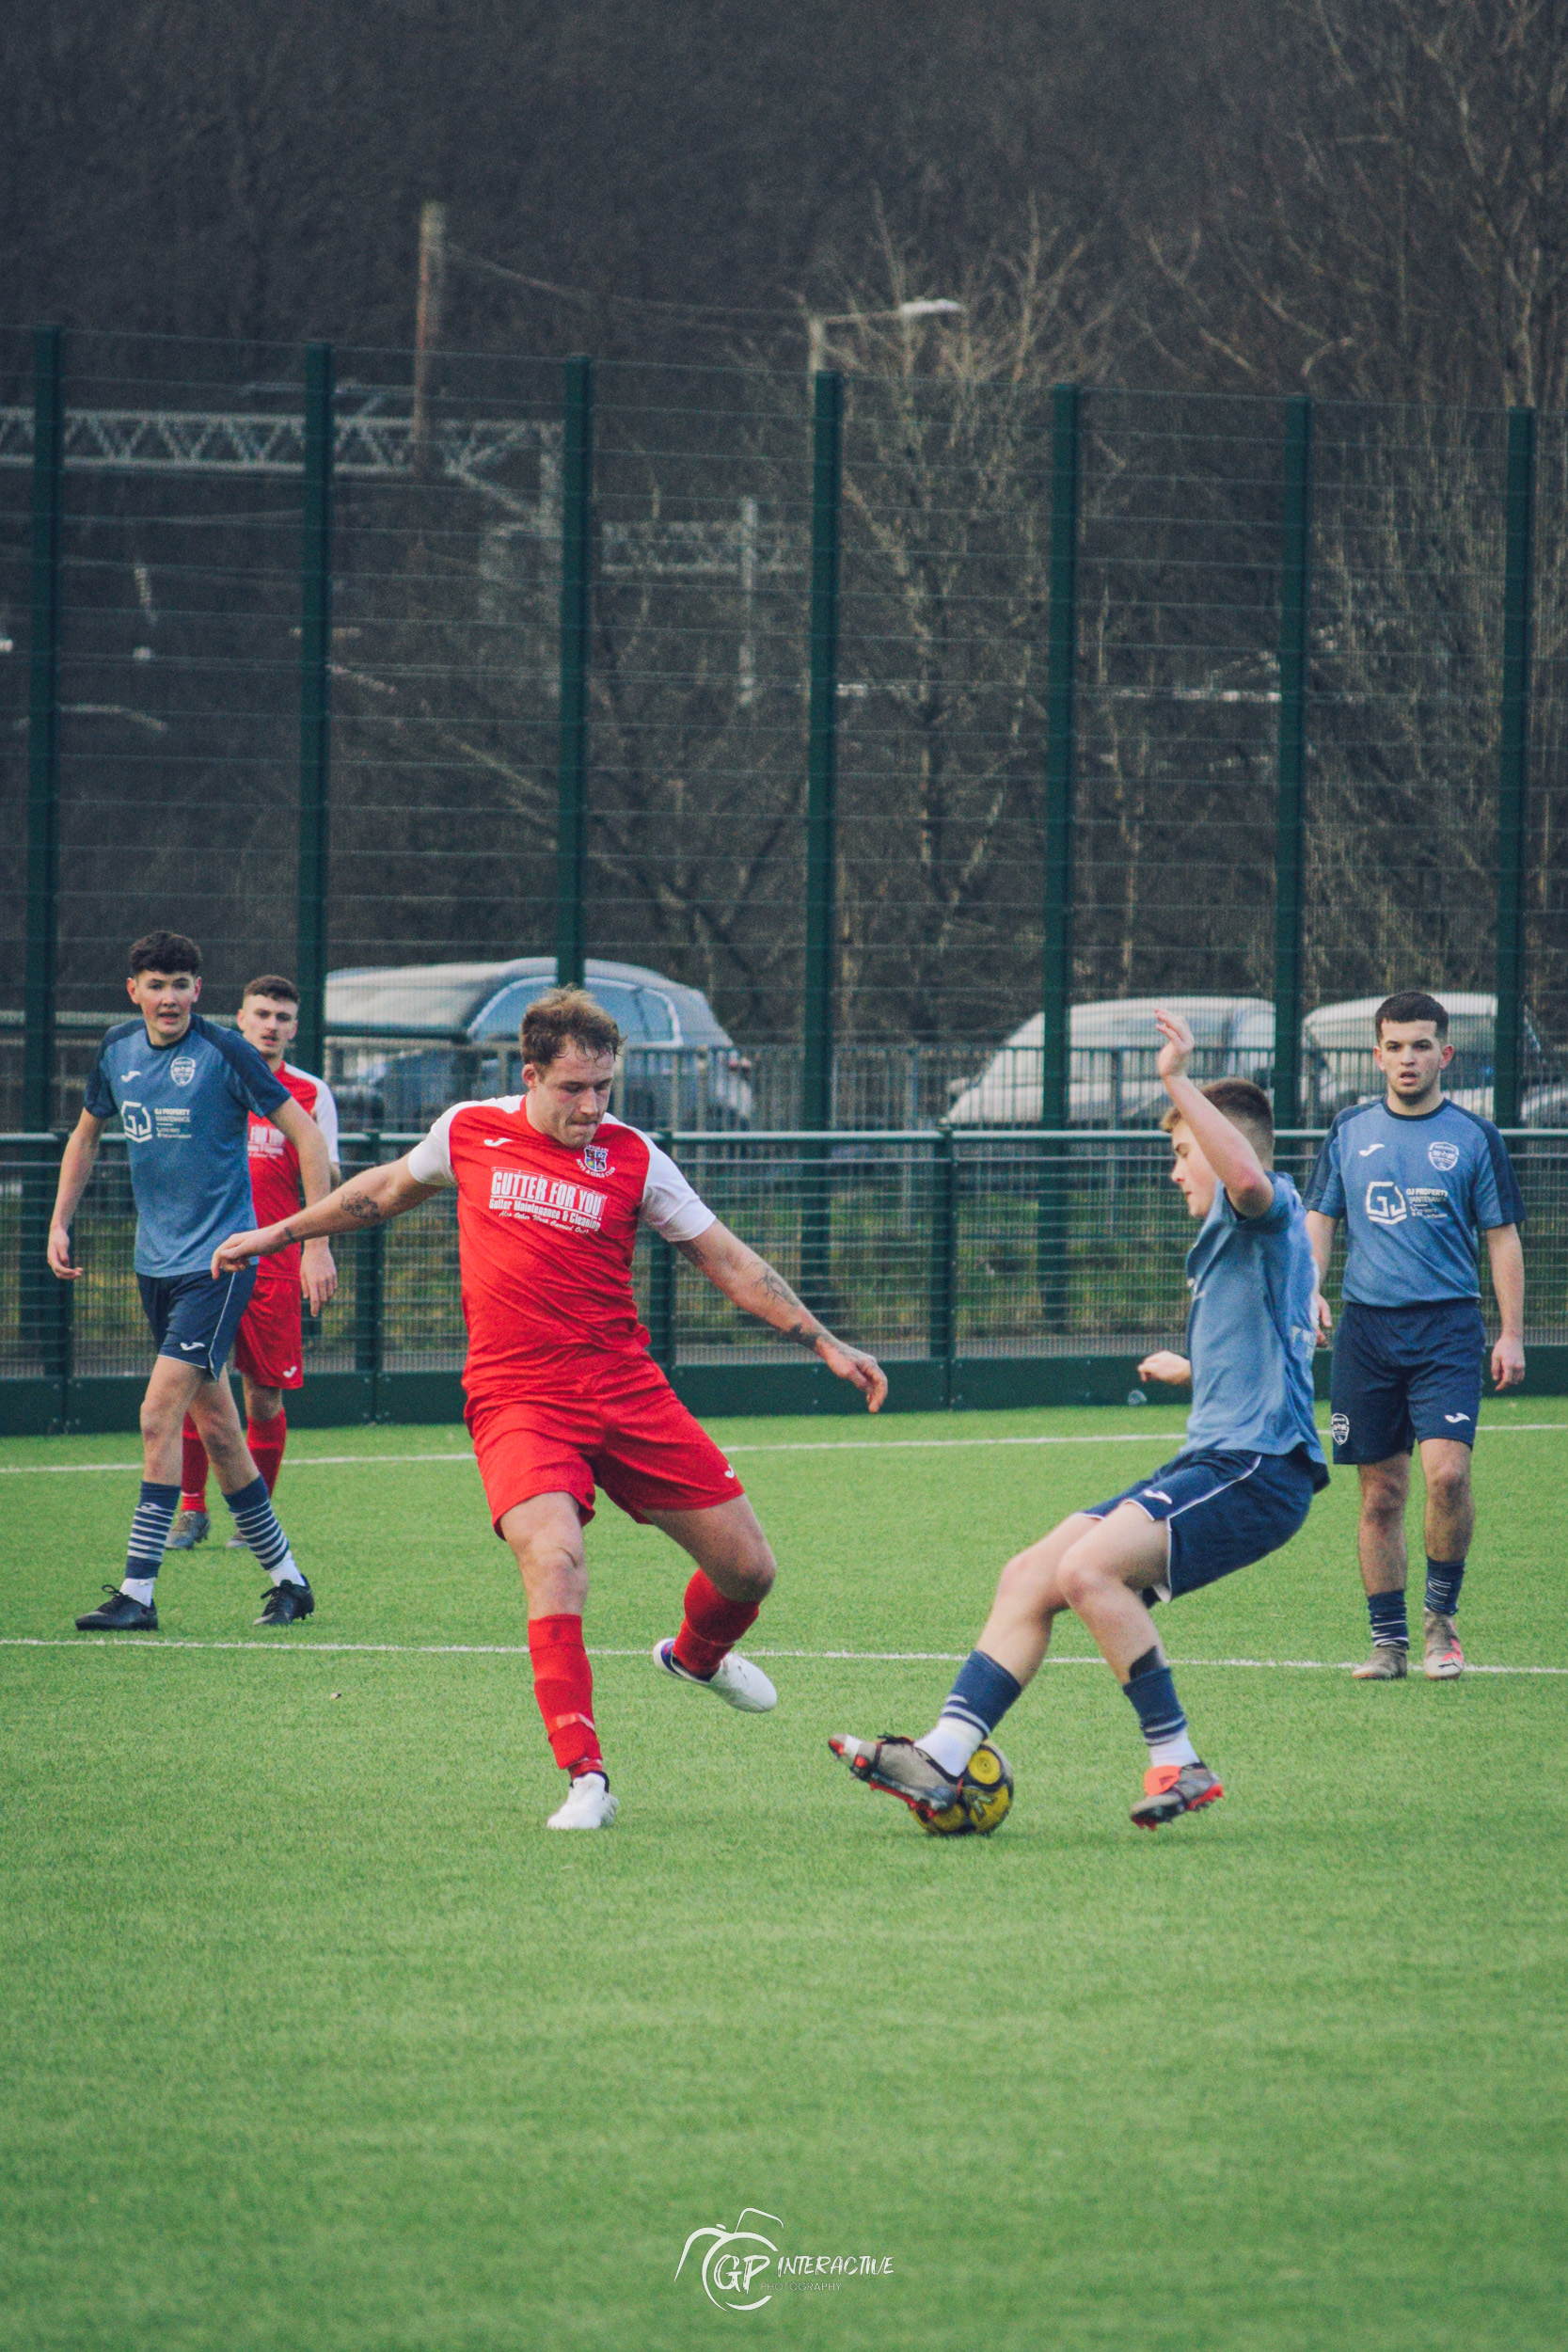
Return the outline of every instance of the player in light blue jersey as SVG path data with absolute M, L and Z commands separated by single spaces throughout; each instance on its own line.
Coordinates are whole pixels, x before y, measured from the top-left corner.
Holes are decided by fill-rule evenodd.
M 138 1017 L 107 1032 L 88 1080 L 84 1110 L 66 1146 L 48 1242 L 48 1263 L 58 1279 L 74 1282 L 84 1270 L 72 1262 L 70 1224 L 94 1167 L 103 1127 L 118 1111 L 126 1138 L 137 1219 L 135 1263 L 143 1302 L 158 1351 L 141 1411 L 145 1475 L 131 1531 L 125 1579 L 104 1604 L 75 1620 L 82 1631 L 156 1631 L 155 1583 L 180 1493 L 182 1423 L 188 1411 L 202 1438 L 240 1534 L 272 1581 L 259 1623 L 286 1626 L 310 1614 L 314 1605 L 249 1453 L 224 1368 L 255 1279 L 253 1269 L 214 1280 L 210 1263 L 217 1245 L 254 1223 L 247 1136 L 251 1111 L 273 1120 L 297 1148 L 307 1201 L 325 1198 L 331 1187 L 330 1164 L 323 1133 L 251 1044 L 199 1017 L 200 954 L 182 934 L 158 930 L 133 945 L 127 988 Z
M 1320 1279 L 1327 1273 L 1338 1222 L 1347 1226 L 1348 1250 L 1330 1382 L 1334 1459 L 1357 1466 L 1362 1488 L 1358 1550 L 1372 1632 L 1372 1655 L 1355 1673 L 1363 1680 L 1402 1679 L 1408 1672 L 1405 1520 L 1412 1448 L 1419 1443 L 1425 1485 L 1426 1576 L 1423 1672 L 1431 1679 L 1452 1679 L 1465 1667 L 1455 1619 L 1474 1520 L 1470 1469 L 1487 1349 L 1481 1309 L 1476 1232 L 1485 1237 L 1502 1331 L 1491 1353 L 1492 1376 L 1499 1390 L 1523 1380 L 1523 1201 L 1506 1147 L 1495 1125 L 1443 1094 L 1440 1074 L 1452 1057 L 1447 1010 L 1434 996 L 1410 990 L 1386 999 L 1374 1017 L 1375 1052 L 1386 1092 L 1339 1113 L 1321 1151 L 1304 1199 Z
M 1184 1074 L 1195 1039 L 1180 1017 L 1161 1011 L 1159 1072 L 1171 1099 L 1172 1177 L 1202 1228 L 1188 1256 L 1190 1359 L 1161 1350 L 1140 1365 L 1140 1377 L 1194 1387 L 1186 1446 L 1162 1469 L 1112 1499 L 1076 1511 L 1004 1569 L 992 1611 L 932 1730 L 917 1741 L 835 1735 L 829 1743 L 863 1782 L 899 1797 L 924 1820 L 956 1804 L 966 1765 L 1044 1661 L 1054 1616 L 1070 1608 L 1086 1626 L 1136 1712 L 1150 1759 L 1132 1821 L 1151 1829 L 1222 1797 L 1223 1785 L 1196 1751 L 1149 1609 L 1256 1562 L 1291 1538 L 1328 1476 L 1313 1419 L 1312 1360 L 1316 1343 L 1316 1276 L 1300 1200 L 1289 1177 L 1273 1173 L 1273 1121 L 1267 1096 L 1249 1081 L 1223 1080 L 1200 1089 Z

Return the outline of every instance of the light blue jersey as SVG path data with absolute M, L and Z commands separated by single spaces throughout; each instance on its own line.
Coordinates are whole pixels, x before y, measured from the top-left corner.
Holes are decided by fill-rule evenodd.
M 95 1118 L 105 1121 L 119 1110 L 128 1147 L 137 1220 L 135 1268 L 138 1274 L 164 1279 L 207 1270 L 220 1242 L 254 1224 L 248 1157 L 249 1113 L 268 1117 L 292 1097 L 257 1051 L 243 1038 L 193 1015 L 189 1028 L 172 1046 L 152 1043 L 140 1018 L 113 1027 L 104 1038 L 87 1082 L 84 1107 Z
M 1508 1152 L 1496 1126 L 1445 1097 L 1435 1110 L 1413 1118 L 1391 1112 L 1383 1099 L 1356 1104 L 1338 1114 L 1318 1155 L 1305 1196 L 1306 1207 L 1347 1225 L 1348 1253 L 1342 1290 L 1345 1300 L 1370 1307 L 1392 1308 L 1480 1296 L 1475 1231 L 1524 1223 L 1524 1206 Z
M 1302 1202 L 1289 1176 L 1275 1174 L 1273 1204 L 1258 1218 L 1242 1217 L 1221 1186 L 1185 1263 L 1192 1299 L 1186 1345 L 1193 1370 L 1193 1405 L 1184 1450 L 1217 1447 L 1273 1455 L 1287 1455 L 1301 1448 L 1321 1470 L 1324 1460 L 1314 1423 L 1312 1366 L 1316 1342 L 1311 1302 L 1317 1285 Z

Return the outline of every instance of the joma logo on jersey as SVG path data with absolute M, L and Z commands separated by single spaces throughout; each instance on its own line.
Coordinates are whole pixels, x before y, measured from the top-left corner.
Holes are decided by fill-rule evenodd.
M 607 1197 L 581 1186 L 522 1170 L 497 1168 L 491 1171 L 490 1210 L 503 1216 L 522 1216 L 546 1223 L 569 1226 L 577 1230 L 598 1231 Z
M 1370 1221 L 1385 1225 L 1393 1225 L 1406 1220 L 1408 1213 L 1406 1199 L 1399 1185 L 1388 1180 L 1378 1180 L 1368 1184 L 1366 1196 L 1366 1214 Z

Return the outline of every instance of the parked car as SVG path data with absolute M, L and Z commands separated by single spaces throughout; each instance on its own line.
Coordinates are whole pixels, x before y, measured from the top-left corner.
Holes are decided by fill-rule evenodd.
M 555 958 L 537 956 L 502 961 L 348 968 L 327 975 L 325 1009 L 334 1079 L 344 1112 L 370 1124 L 405 1130 L 427 1123 L 442 1107 L 465 1096 L 515 1090 L 520 1084 L 519 1025 L 529 1006 L 555 986 Z M 590 959 L 585 975 L 586 991 L 619 1024 L 628 1041 L 613 1101 L 617 1114 L 639 1127 L 744 1127 L 751 1121 L 752 1097 L 745 1062 L 701 993 L 648 967 Z
M 1314 1008 L 1303 1022 L 1306 1058 L 1313 1089 L 1315 1118 L 1323 1124 L 1346 1105 L 1383 1091 L 1383 1080 L 1373 1060 L 1373 1018 L 1383 996 L 1370 996 Z M 1444 1078 L 1445 1090 L 1460 1104 L 1483 1116 L 1492 1116 L 1497 999 L 1495 993 L 1440 991 L 1439 996 L 1449 1015 L 1449 1041 L 1456 1048 Z M 1526 1124 L 1559 1124 L 1562 1092 L 1553 1062 L 1527 1011 L 1521 1019 L 1521 1120 Z
M 1156 1122 L 1168 1100 L 1154 1070 L 1161 1041 L 1153 1019 L 1156 1007 L 1166 1006 L 1187 1019 L 1197 1043 L 1192 1073 L 1201 1081 L 1227 1075 L 1246 1076 L 1266 1087 L 1272 1084 L 1275 1008 L 1265 999 L 1215 996 L 1148 996 L 1073 1005 L 1070 1009 L 1069 1123 L 1075 1126 L 1124 1127 Z M 958 1082 L 947 1122 L 954 1126 L 1038 1126 L 1042 1121 L 1044 1015 L 1037 1011 L 1017 1028 L 973 1082 Z

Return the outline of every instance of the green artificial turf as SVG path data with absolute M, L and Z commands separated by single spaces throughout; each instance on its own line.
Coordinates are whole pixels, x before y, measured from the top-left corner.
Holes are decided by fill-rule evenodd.
M 1521 2352 L 1562 2341 L 1565 1677 L 1473 1674 L 1458 1684 L 1367 1687 L 1303 1664 L 1192 1663 L 1178 1682 L 1226 1802 L 1151 1838 L 1127 1822 L 1143 1759 L 1132 1714 L 1075 1629 L 1000 1736 L 1018 1774 L 1015 1812 L 996 1838 L 938 1844 L 828 1756 L 829 1731 L 924 1730 L 947 1687 L 947 1666 L 863 1654 L 967 1650 L 1007 1550 L 1157 1462 L 1179 1414 L 1126 1411 L 721 1425 L 781 1555 L 781 1585 L 754 1638 L 782 1690 L 774 1716 L 742 1718 L 654 1676 L 645 1650 L 678 1621 L 679 1555 L 606 1506 L 589 1538 L 597 1711 L 624 1811 L 611 1835 L 558 1838 L 542 1826 L 561 1789 L 532 1707 L 519 1598 L 458 1430 L 320 1431 L 294 1439 L 278 1501 L 321 1605 L 296 1632 L 252 1631 L 261 1582 L 252 1562 L 215 1548 L 170 1561 L 159 1589 L 162 1636 L 95 1644 L 69 1627 L 119 1567 L 135 1472 L 38 1468 L 131 1460 L 122 1438 L 0 1443 L 5 1562 L 0 2031 L 0 2345 L 160 2352 L 673 2351 L 735 2340 L 800 2347 L 1179 2352 Z M 1481 1518 L 1462 1629 L 1476 1662 L 1568 1666 L 1560 1559 L 1568 1404 L 1489 1405 L 1476 1465 Z M 1346 1661 L 1366 1643 L 1353 1557 L 1354 1482 L 1341 1474 L 1289 1552 L 1172 1610 L 1163 1629 L 1178 1660 Z M 872 2257 L 891 2271 L 759 2280 L 755 2312 L 714 2309 L 683 2244 L 751 2206 L 784 2254 Z

